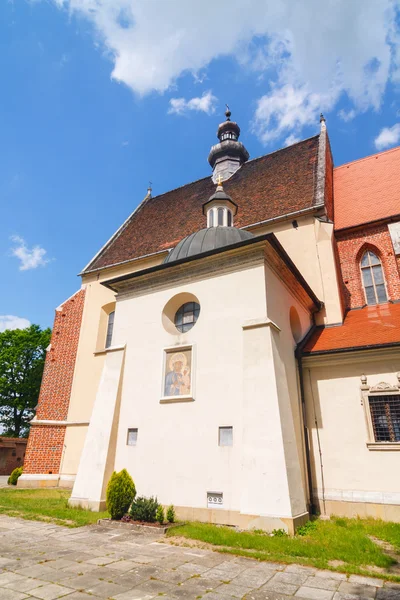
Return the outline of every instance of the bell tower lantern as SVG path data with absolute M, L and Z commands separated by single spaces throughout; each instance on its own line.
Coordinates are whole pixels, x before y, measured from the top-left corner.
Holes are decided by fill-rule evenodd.
M 213 170 L 212 178 L 214 183 L 225 181 L 235 173 L 241 166 L 245 162 L 249 159 L 249 153 L 241 142 L 237 141 L 240 135 L 240 128 L 237 123 L 230 120 L 231 112 L 228 106 L 225 114 L 226 120 L 218 126 L 217 136 L 220 141 L 210 149 L 208 160 Z

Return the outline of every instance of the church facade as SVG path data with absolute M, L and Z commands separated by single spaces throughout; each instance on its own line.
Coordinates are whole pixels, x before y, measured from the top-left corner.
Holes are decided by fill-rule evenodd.
M 51 343 L 48 349 L 38 407 L 31 428 L 20 487 L 57 486 L 73 488 L 69 503 L 97 510 L 104 508 L 106 486 L 113 470 L 128 469 L 141 495 L 156 495 L 163 505 L 175 505 L 178 518 L 266 529 L 283 528 L 291 533 L 313 513 L 370 516 L 400 521 L 400 492 L 396 477 L 400 459 L 400 147 L 335 168 L 324 118 L 318 135 L 252 161 L 239 139 L 240 130 L 228 111 L 209 156 L 212 175 L 153 198 L 150 189 L 141 204 L 81 272 L 82 288 L 57 308 Z

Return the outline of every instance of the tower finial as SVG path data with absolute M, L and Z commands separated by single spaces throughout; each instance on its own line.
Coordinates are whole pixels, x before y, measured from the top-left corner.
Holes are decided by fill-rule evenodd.
M 221 173 L 219 173 L 217 179 L 217 189 L 222 190 L 223 190 L 222 182 L 223 180 Z
M 326 122 L 326 120 L 322 112 L 320 114 L 320 123 L 325 122 Z
M 227 110 L 225 112 L 226 120 L 229 121 L 230 121 L 231 112 L 229 107 L 227 103 L 226 106 Z

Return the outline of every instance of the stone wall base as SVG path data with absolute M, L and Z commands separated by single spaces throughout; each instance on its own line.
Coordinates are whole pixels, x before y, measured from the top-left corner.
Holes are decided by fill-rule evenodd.
M 75 476 L 54 474 L 22 474 L 18 480 L 17 486 L 20 488 L 53 488 L 57 487 L 61 488 L 72 489 L 75 478 Z
M 106 500 L 95 501 L 84 498 L 71 497 L 68 501 L 68 505 L 72 507 L 77 507 L 81 508 L 95 512 L 106 511 Z
M 267 531 L 271 531 L 274 529 L 283 529 L 290 534 L 294 534 L 297 528 L 309 520 L 309 514 L 308 512 L 292 517 L 262 516 L 244 514 L 238 511 L 232 511 L 220 509 L 197 508 L 183 507 L 178 507 L 175 507 L 176 516 L 178 520 L 187 521 L 197 521 L 209 523 L 239 527 L 241 529 L 261 529 Z
M 329 516 L 333 515 L 351 518 L 361 517 L 362 518 L 370 517 L 378 519 L 400 523 L 400 505 L 378 503 L 356 502 L 351 502 L 331 500 L 327 500 L 323 503 L 322 499 L 316 499 L 315 501 L 321 516 Z

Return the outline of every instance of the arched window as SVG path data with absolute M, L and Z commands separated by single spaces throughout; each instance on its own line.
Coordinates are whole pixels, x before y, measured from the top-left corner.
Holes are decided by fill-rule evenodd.
M 214 223 L 214 211 L 212 208 L 209 212 L 209 227 L 213 227 Z
M 112 343 L 112 339 L 114 322 L 115 311 L 113 311 L 109 314 L 108 319 L 106 342 L 105 347 L 107 348 L 111 347 Z
M 365 294 L 367 305 L 374 305 L 380 303 L 387 302 L 387 297 L 382 266 L 380 260 L 372 251 L 368 250 L 364 254 L 361 260 L 361 268 L 362 278 Z
M 227 223 L 228 227 L 231 227 L 232 225 L 232 213 L 229 209 L 227 212 Z
M 224 209 L 222 208 L 218 208 L 218 225 L 221 226 L 223 225 L 224 211 Z

